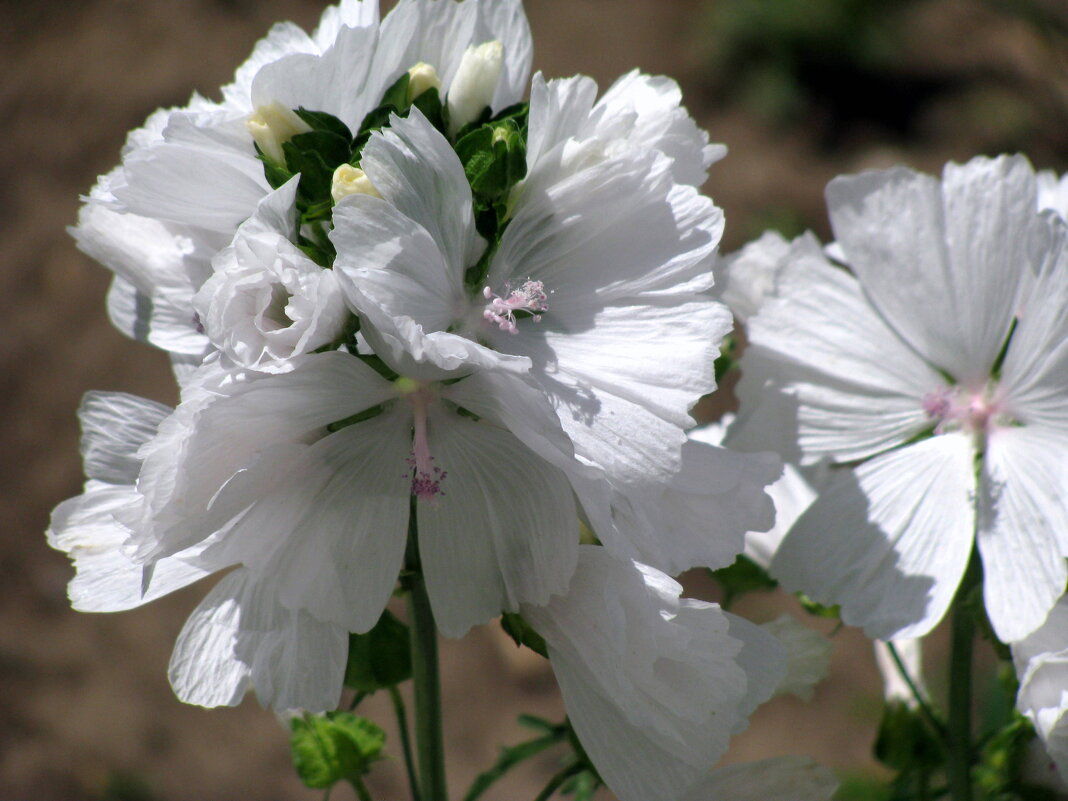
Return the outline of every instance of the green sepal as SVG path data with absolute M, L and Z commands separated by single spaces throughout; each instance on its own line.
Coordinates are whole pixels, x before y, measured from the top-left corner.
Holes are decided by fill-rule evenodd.
M 279 165 L 264 153 L 258 144 L 254 143 L 257 158 L 264 164 L 264 171 L 265 177 L 272 189 L 278 189 L 292 178 L 293 174 L 286 169 L 283 165 Z
M 595 794 L 602 785 L 603 781 L 598 774 L 589 769 L 584 769 L 568 779 L 560 788 L 560 793 L 564 795 L 573 796 L 576 801 L 593 801 Z
M 501 121 L 486 125 L 472 131 L 457 141 L 455 148 L 473 192 L 477 198 L 490 202 L 499 201 L 526 175 L 526 147 L 522 130 L 514 119 L 508 118 Z
M 739 555 L 730 566 L 709 572 L 711 576 L 720 586 L 723 593 L 722 604 L 723 608 L 729 608 L 737 598 L 754 591 L 767 591 L 775 588 L 779 585 L 768 573 L 764 568 L 760 566 L 744 555 Z
M 297 243 L 296 246 L 307 256 L 318 265 L 325 268 L 330 268 L 332 264 L 334 255 L 317 244 L 305 240 Z
M 411 105 L 419 110 L 436 129 L 444 135 L 447 130 L 447 109 L 442 103 L 438 89 L 430 88 L 414 99 Z
M 390 115 L 395 113 L 399 116 L 404 116 L 410 105 L 407 99 L 410 75 L 405 71 L 385 92 L 379 105 L 368 113 L 361 122 L 359 130 L 354 139 L 353 149 L 348 160 L 352 165 L 358 165 L 363 148 L 369 140 L 373 132 L 388 126 Z
M 372 763 L 382 758 L 385 735 L 382 729 L 369 720 L 344 711 L 336 711 L 318 715 L 307 714 L 291 719 L 291 752 L 295 768 L 303 783 L 310 788 L 323 789 L 331 787 L 339 781 L 356 779 L 368 772 Z
M 518 646 L 526 646 L 543 657 L 548 659 L 546 641 L 517 613 L 503 613 L 500 619 L 501 627 Z
M 720 354 L 714 361 L 715 378 L 717 385 L 721 383 L 725 375 L 737 365 L 738 359 L 738 343 L 736 338 L 733 334 L 729 334 L 724 339 L 720 349 Z
M 353 137 L 350 130 L 346 124 L 336 117 L 326 112 L 309 110 L 299 106 L 294 112 L 315 131 L 334 134 L 344 139 L 347 143 L 351 143 Z
M 885 765 L 895 770 L 904 772 L 914 770 L 932 769 L 942 764 L 945 756 L 942 744 L 926 722 L 919 710 L 911 708 L 901 701 L 889 701 L 885 707 L 873 750 L 875 757 Z
M 358 691 L 370 693 L 392 687 L 412 677 L 412 665 L 409 628 L 386 609 L 376 625 L 367 634 L 349 634 L 349 648 L 344 681 L 345 685 Z M 362 416 L 374 410 L 367 410 Z M 344 425 L 350 421 L 341 421 Z
M 313 131 L 297 135 L 282 145 L 287 167 L 291 172 L 301 174 L 299 193 L 304 202 L 300 205 L 307 208 L 330 199 L 333 174 L 337 166 L 347 162 L 351 153 L 350 142 L 338 134 L 322 131 Z
M 806 595 L 802 593 L 797 593 L 796 597 L 806 612 L 817 617 L 832 619 L 840 619 L 841 615 L 839 605 L 827 606 L 821 604 L 811 599 Z

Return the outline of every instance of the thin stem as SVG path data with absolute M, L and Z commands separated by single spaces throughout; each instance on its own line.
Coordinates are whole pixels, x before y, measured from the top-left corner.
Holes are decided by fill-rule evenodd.
M 419 770 L 419 786 L 427 801 L 447 801 L 447 788 L 445 774 L 444 741 L 442 725 L 442 706 L 436 626 L 419 560 L 416 518 L 416 502 L 413 496 L 410 518 L 405 583 L 408 592 L 409 620 L 411 642 L 413 677 L 415 730 Z
M 970 602 L 973 589 L 978 581 L 978 562 L 974 553 L 953 605 L 951 628 L 951 645 L 949 687 L 948 754 L 947 778 L 952 801 L 971 801 L 973 797 L 971 775 L 973 757 L 972 740 L 972 664 L 975 629 L 974 611 Z
M 356 692 L 348 708 L 348 712 L 353 712 L 362 701 L 367 697 L 368 692 Z
M 908 686 L 924 717 L 936 734 L 944 740 L 948 737 L 945 724 L 939 719 L 921 692 L 906 668 L 893 642 L 887 641 L 886 645 L 897 670 L 899 674 Z
M 373 801 L 372 796 L 363 782 L 359 777 L 352 777 L 349 781 L 355 791 L 359 801 Z
M 418 785 L 408 726 L 406 710 L 403 699 L 398 688 L 394 685 L 390 687 L 389 691 L 393 705 L 400 737 L 407 775 L 411 793 L 412 801 L 421 801 L 421 796 Z
M 581 772 L 584 768 L 581 763 L 577 763 L 569 765 L 562 769 L 550 779 L 548 783 L 533 801 L 546 801 L 572 776 Z

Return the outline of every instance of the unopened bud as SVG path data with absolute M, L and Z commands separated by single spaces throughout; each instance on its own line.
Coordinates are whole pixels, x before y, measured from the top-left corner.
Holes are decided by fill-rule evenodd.
M 350 195 L 360 194 L 369 195 L 381 198 L 380 194 L 364 171 L 349 164 L 342 164 L 334 172 L 332 180 L 331 195 L 336 205 L 343 198 Z
M 253 114 L 246 120 L 246 128 L 262 152 L 273 161 L 279 164 L 285 164 L 285 159 L 282 144 L 299 134 L 310 132 L 313 129 L 292 110 L 276 101 L 266 105 L 257 107 Z
M 409 78 L 407 97 L 409 103 L 413 102 L 418 97 L 431 89 L 440 90 L 442 86 L 440 78 L 435 68 L 431 65 L 424 62 L 419 62 L 408 70 Z
M 491 105 L 503 67 L 503 44 L 497 40 L 466 48 L 449 90 L 447 104 L 450 117 L 449 131 L 452 136 L 461 128 L 478 117 L 485 108 Z

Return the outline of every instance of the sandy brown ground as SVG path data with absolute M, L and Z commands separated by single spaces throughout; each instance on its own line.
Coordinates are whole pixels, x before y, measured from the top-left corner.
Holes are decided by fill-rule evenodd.
M 75 221 L 79 195 L 116 162 L 125 133 L 158 106 L 184 104 L 193 88 L 212 96 L 273 21 L 286 18 L 313 26 L 322 4 L 303 0 L 21 0 L 0 0 L 0 282 L 0 520 L 5 521 L 0 546 L 0 801 L 91 801 L 95 799 L 312 799 L 321 795 L 302 788 L 289 765 L 286 736 L 271 714 L 250 701 L 235 709 L 208 711 L 178 703 L 166 683 L 166 660 L 182 621 L 205 591 L 200 585 L 133 612 L 108 617 L 76 614 L 67 607 L 64 585 L 72 573 L 64 556 L 47 549 L 43 535 L 52 506 L 80 490 L 75 407 L 88 389 L 121 390 L 172 403 L 176 393 L 163 355 L 122 338 L 104 318 L 104 296 L 109 274 L 78 253 L 63 228 Z M 931 124 L 950 131 L 911 150 L 863 139 L 833 152 L 823 151 L 805 127 L 775 131 L 738 108 L 717 109 L 704 99 L 696 24 L 700 0 L 528 0 L 539 68 L 551 75 L 592 74 L 604 85 L 633 66 L 681 76 L 692 107 L 716 140 L 729 142 L 733 153 L 714 173 L 707 189 L 727 211 L 729 250 L 757 232 L 751 220 L 761 209 L 791 207 L 822 232 L 822 185 L 837 172 L 902 160 L 934 170 L 947 158 L 965 159 L 984 146 L 982 136 L 947 114 Z M 522 710 L 556 718 L 563 713 L 550 672 L 539 660 L 517 653 L 493 627 L 483 627 L 463 641 L 444 644 L 446 704 L 457 712 L 447 724 L 451 784 L 457 793 L 493 758 L 497 745 L 520 736 L 513 719 Z M 836 637 L 833 671 L 811 705 L 780 699 L 762 710 L 731 750 L 731 760 L 804 752 L 836 768 L 868 768 L 879 684 L 863 636 L 846 629 Z M 917 58 L 994 66 L 1021 73 L 1031 83 L 1047 82 L 1046 64 L 1032 55 L 1026 31 L 990 24 L 988 13 L 967 2 L 943 2 L 921 20 L 946 47 L 927 49 L 918 26 Z M 530 799 L 555 767 L 551 757 L 536 762 L 486 798 Z M 375 772 L 375 799 L 403 799 L 402 770 L 395 764 Z M 739 610 L 762 622 L 794 602 L 774 595 L 747 600 Z M 116 795 L 116 777 L 137 776 L 151 793 Z M 1061 166 L 1057 159 L 1055 137 L 1039 157 L 1041 166 Z M 385 706 L 373 698 L 364 709 L 381 720 L 389 719 Z

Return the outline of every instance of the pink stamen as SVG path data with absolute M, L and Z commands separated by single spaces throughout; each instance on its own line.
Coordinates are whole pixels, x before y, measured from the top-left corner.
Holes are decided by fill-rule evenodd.
M 928 393 L 922 400 L 922 408 L 929 418 L 937 421 L 935 433 L 940 434 L 956 430 L 962 430 L 982 436 L 986 435 L 991 429 L 1008 421 L 1007 411 L 1002 403 L 989 387 L 976 391 L 957 386 L 956 388 L 944 388 Z
M 542 313 L 548 311 L 548 295 L 545 290 L 543 282 L 529 279 L 518 288 L 512 291 L 509 285 L 504 288 L 510 293 L 505 299 L 495 293 L 487 286 L 483 289 L 483 295 L 489 302 L 483 313 L 483 317 L 487 322 L 495 324 L 501 330 L 515 335 L 518 331 L 515 312 L 529 312 L 535 322 L 540 322 Z
M 433 464 L 434 459 L 430 452 L 427 434 L 427 413 L 428 399 L 425 390 L 418 390 L 409 397 L 413 408 L 413 435 L 412 450 L 407 462 L 413 469 L 411 485 L 411 493 L 421 501 L 431 501 L 445 494 L 441 484 L 447 477 L 447 472 Z

